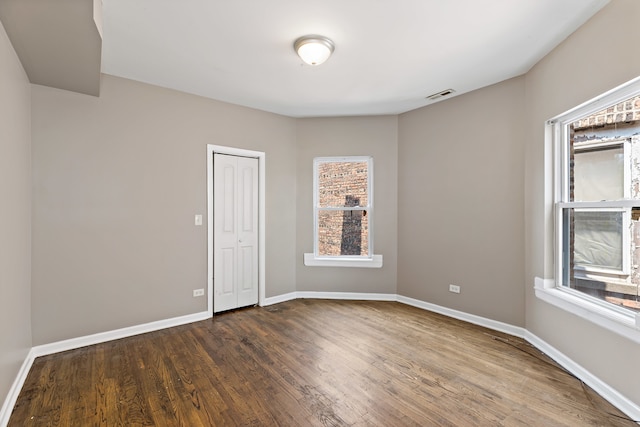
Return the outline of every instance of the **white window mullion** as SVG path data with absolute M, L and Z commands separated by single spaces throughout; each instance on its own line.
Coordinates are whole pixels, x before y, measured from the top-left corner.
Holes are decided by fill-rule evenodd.
M 374 220 L 375 216 L 374 211 L 374 197 L 373 184 L 374 168 L 373 159 L 369 157 L 368 163 L 368 167 L 367 200 L 367 210 L 369 218 L 368 221 L 369 230 L 368 237 L 369 241 L 368 250 L 368 258 L 372 259 L 374 255 L 374 233 L 371 231 L 374 230 Z
M 557 205 L 563 208 L 567 208 L 586 209 L 590 208 L 594 209 L 599 208 L 618 208 L 616 209 L 627 208 L 640 207 L 640 200 L 616 200 L 617 201 L 581 202 L 558 202 Z
M 624 166 L 623 183 L 624 199 L 631 199 L 631 183 L 632 179 L 631 160 L 631 143 L 629 138 L 625 138 L 623 145 L 623 162 Z
M 622 217 L 622 241 L 623 247 L 622 256 L 623 274 L 627 275 L 627 276 L 631 274 L 631 208 L 627 207 L 622 209 L 623 216 Z

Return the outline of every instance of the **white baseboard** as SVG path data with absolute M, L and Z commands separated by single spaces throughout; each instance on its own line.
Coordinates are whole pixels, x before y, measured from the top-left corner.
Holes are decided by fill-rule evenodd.
M 347 300 L 362 300 L 385 301 L 397 301 L 397 294 L 391 294 L 365 293 L 341 292 L 327 292 L 305 291 L 297 291 L 273 297 L 266 298 L 262 305 L 263 306 L 267 306 L 292 300 L 299 299 L 324 299 Z
M 429 311 L 441 314 L 453 318 L 464 321 L 494 330 L 506 333 L 517 337 L 524 338 L 526 332 L 524 328 L 519 327 L 479 316 L 441 306 L 434 304 L 411 298 L 398 295 L 397 300 L 399 302 Z
M 640 420 L 640 407 L 631 401 L 587 370 L 558 350 L 530 332 L 526 330 L 525 339 L 568 371 L 625 414 L 632 420 Z
M 326 299 L 349 300 L 360 300 L 383 301 L 397 301 L 397 294 L 367 293 L 339 292 L 326 292 L 304 291 L 296 291 L 297 298 L 304 299 Z
M 24 360 L 14 381 L 8 393 L 0 410 L 0 427 L 6 427 L 9 421 L 12 412 L 20 392 L 35 359 L 33 353 L 33 349 L 31 349 Z
M 37 346 L 32 349 L 36 357 L 74 349 L 86 346 L 146 333 L 181 325 L 195 322 L 207 319 L 211 317 L 207 312 L 201 312 L 188 315 L 156 321 L 124 328 L 61 341 Z
M 295 292 L 290 292 L 292 293 L 282 294 L 274 297 L 270 297 L 266 298 L 265 299 L 262 305 L 263 306 L 267 306 L 284 302 L 297 299 L 297 293 Z

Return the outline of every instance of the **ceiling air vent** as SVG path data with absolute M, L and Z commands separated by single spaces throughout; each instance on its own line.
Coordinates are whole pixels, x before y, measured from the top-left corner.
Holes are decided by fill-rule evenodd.
M 452 89 L 448 89 L 431 95 L 426 97 L 426 99 L 433 101 L 437 100 L 444 97 L 448 96 L 456 92 Z

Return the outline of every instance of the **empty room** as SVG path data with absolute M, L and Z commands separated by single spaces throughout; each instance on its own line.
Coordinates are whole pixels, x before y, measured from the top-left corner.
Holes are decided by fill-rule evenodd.
M 414 426 L 631 426 L 640 423 L 640 58 L 638 52 L 639 0 L 349 0 L 307 1 L 0 0 L 0 426 Z

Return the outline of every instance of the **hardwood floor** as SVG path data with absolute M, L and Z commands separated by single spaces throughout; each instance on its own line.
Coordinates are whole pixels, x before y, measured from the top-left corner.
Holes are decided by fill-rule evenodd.
M 634 422 L 620 418 L 623 414 L 523 340 L 394 302 L 367 302 L 312 300 L 295 300 L 263 308 L 250 308 L 222 314 L 205 321 L 38 358 L 33 365 L 11 417 L 9 426 L 498 426 L 638 426 Z

